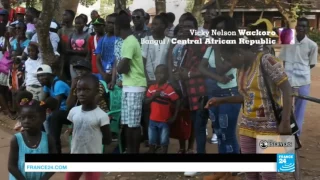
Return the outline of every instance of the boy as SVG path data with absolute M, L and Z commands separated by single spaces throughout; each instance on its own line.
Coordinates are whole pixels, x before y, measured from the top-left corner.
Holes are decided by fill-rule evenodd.
M 179 101 L 179 97 L 174 90 L 172 86 L 167 83 L 168 79 L 168 67 L 162 64 L 157 66 L 155 72 L 156 80 L 156 84 L 150 86 L 147 92 L 146 96 L 145 103 L 150 104 L 151 102 L 151 110 L 149 126 L 149 153 L 155 153 L 158 139 L 160 139 L 160 144 L 162 148 L 162 153 L 168 153 L 169 137 L 169 124 L 172 124 L 175 120 L 179 111 L 179 107 L 180 105 Z M 175 105 L 175 110 L 173 116 L 171 110 L 171 106 L 174 101 Z
M 111 132 L 109 127 L 110 121 L 108 115 L 101 109 L 97 105 L 95 98 L 99 91 L 99 81 L 96 76 L 91 74 L 86 76 L 81 77 L 77 84 L 77 97 L 81 104 L 81 106 L 78 106 L 71 109 L 68 116 L 68 120 L 72 122 L 73 128 L 72 134 L 73 136 L 71 144 L 71 154 L 99 154 L 108 152 L 106 146 L 111 143 Z M 65 180 L 71 180 L 80 179 L 82 172 L 67 172 Z M 85 172 L 86 179 L 95 180 L 100 180 L 100 172 Z

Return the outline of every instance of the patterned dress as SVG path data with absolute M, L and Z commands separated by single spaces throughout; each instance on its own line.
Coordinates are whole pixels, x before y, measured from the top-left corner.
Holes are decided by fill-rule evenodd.
M 121 38 L 118 38 L 115 42 L 114 53 L 117 65 L 119 63 L 122 58 L 121 57 L 121 49 L 123 41 Z M 122 75 L 118 73 L 117 74 L 117 79 L 116 81 L 117 83 L 122 81 Z
M 282 106 L 282 97 L 281 92 L 278 86 L 285 81 L 289 79 L 288 78 L 284 70 L 282 63 L 279 59 L 275 57 L 270 54 L 259 53 L 256 59 L 251 66 L 247 69 L 242 68 L 238 70 L 238 86 L 240 94 L 244 97 L 244 104 L 243 104 L 241 120 L 239 124 L 240 127 L 239 132 L 240 135 L 256 138 L 257 135 L 277 135 L 277 124 L 272 108 L 271 102 L 268 97 L 265 84 L 260 67 L 261 62 L 269 80 L 269 85 L 271 89 L 274 100 Z

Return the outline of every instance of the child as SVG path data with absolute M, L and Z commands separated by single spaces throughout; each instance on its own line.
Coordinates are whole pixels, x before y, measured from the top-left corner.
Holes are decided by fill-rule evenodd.
M 49 134 L 49 123 L 51 118 L 52 112 L 59 110 L 59 104 L 58 100 L 52 97 L 48 97 L 47 99 L 46 97 L 45 103 L 47 107 L 46 114 L 46 119 L 43 125 L 44 125 L 44 129 L 47 134 Z
M 155 74 L 156 80 L 156 84 L 150 86 L 147 92 L 145 103 L 151 103 L 151 110 L 149 126 L 149 153 L 155 153 L 158 139 L 160 139 L 160 144 L 162 148 L 162 153 L 168 153 L 169 137 L 169 124 L 172 124 L 175 120 L 177 116 L 179 109 L 180 104 L 178 99 L 179 97 L 174 90 L 172 86 L 167 83 L 169 71 L 168 73 L 168 67 L 162 64 L 156 67 Z M 174 114 L 172 115 L 171 109 L 172 102 L 176 105 Z
M 25 65 L 25 82 L 26 90 L 32 93 L 34 99 L 39 101 L 41 97 L 42 87 L 40 83 L 37 78 L 37 69 L 41 66 L 42 62 L 42 59 L 38 57 L 39 51 L 37 45 L 31 43 L 28 47 L 28 52 L 29 58 L 26 60 Z
M 10 174 L 9 180 L 23 179 L 28 180 L 47 180 L 55 173 L 35 172 L 25 172 L 25 154 L 43 154 L 56 153 L 55 145 L 53 139 L 51 138 L 45 133 L 41 131 L 42 125 L 45 119 L 46 115 L 46 104 L 32 99 L 32 93 L 25 91 L 19 93 L 19 97 L 22 98 L 19 104 L 19 111 L 21 118 L 21 124 L 25 131 L 18 133 L 12 138 L 10 146 L 9 160 L 8 167 Z
M 111 142 L 111 132 L 109 127 L 110 121 L 108 115 L 101 109 L 97 105 L 95 98 L 99 91 L 99 81 L 95 75 L 89 74 L 91 75 L 82 76 L 79 80 L 76 87 L 77 91 L 77 97 L 81 104 L 80 106 L 77 106 L 71 109 L 68 116 L 68 120 L 72 122 L 73 126 L 72 131 L 71 154 L 97 154 L 106 153 L 107 151 L 106 145 L 109 145 Z M 79 180 L 83 172 L 67 172 L 65 180 Z M 85 172 L 86 179 L 95 180 L 100 180 L 100 172 Z

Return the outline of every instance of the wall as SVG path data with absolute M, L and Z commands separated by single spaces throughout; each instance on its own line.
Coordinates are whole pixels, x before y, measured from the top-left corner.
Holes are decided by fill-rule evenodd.
M 178 20 L 180 16 L 184 13 L 185 13 L 185 9 L 187 5 L 187 0 L 166 0 L 166 11 L 168 12 L 172 12 L 175 14 L 176 18 L 175 22 L 174 23 L 175 25 L 178 24 Z M 128 8 L 132 11 L 136 9 L 141 8 L 147 11 L 151 8 L 155 7 L 155 1 L 153 0 L 134 0 L 132 5 Z

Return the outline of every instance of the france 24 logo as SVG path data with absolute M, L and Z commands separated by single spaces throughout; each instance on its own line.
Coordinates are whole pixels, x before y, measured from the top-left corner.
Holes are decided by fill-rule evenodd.
M 277 172 L 295 172 L 295 154 L 277 154 Z

